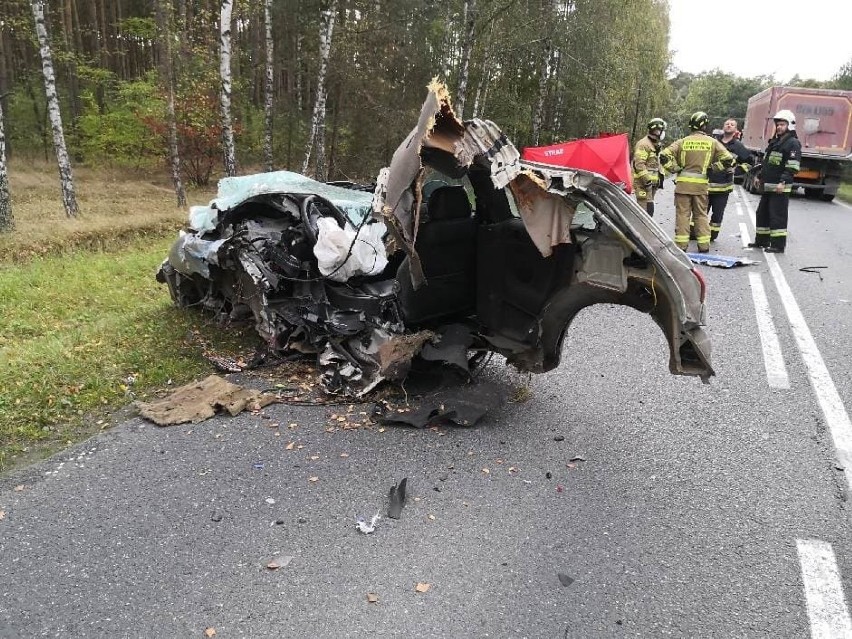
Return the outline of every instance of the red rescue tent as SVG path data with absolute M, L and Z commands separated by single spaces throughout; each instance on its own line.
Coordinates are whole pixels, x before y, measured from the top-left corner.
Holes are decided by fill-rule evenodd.
M 593 171 L 601 174 L 616 184 L 621 184 L 627 193 L 632 193 L 632 175 L 629 144 L 627 133 L 593 138 L 588 138 L 542 147 L 525 147 L 521 159 L 552 165 Z

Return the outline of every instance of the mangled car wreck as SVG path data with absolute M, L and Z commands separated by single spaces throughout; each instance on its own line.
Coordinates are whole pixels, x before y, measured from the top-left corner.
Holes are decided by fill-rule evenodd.
M 671 373 L 709 378 L 713 373 L 709 360 L 710 342 L 704 332 L 704 282 L 691 263 L 623 191 L 598 174 L 521 161 L 518 152 L 493 122 L 477 119 L 462 122 L 455 118 L 445 86 L 432 82 L 417 125 L 395 151 L 390 167 L 381 171 L 373 192 L 318 182 L 297 174 L 282 172 L 222 179 L 218 196 L 208 207 L 192 207 L 189 229 L 181 234 L 158 273 L 178 306 L 205 308 L 228 320 L 250 319 L 271 352 L 316 354 L 324 388 L 331 393 L 362 395 L 384 380 L 403 380 L 416 362 L 433 362 L 467 372 L 471 356 L 498 352 L 521 371 L 544 372 L 559 365 L 564 335 L 576 314 L 587 305 L 603 303 L 624 304 L 651 315 L 669 340 Z

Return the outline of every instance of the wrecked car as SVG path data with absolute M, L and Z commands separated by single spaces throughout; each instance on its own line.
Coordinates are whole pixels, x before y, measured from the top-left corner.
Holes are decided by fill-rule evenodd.
M 472 358 L 496 352 L 521 371 L 545 372 L 559 365 L 565 333 L 579 310 L 596 303 L 622 304 L 651 315 L 667 337 L 671 373 L 708 378 L 714 374 L 710 362 L 710 341 L 705 332 L 705 282 L 688 259 L 622 189 L 596 173 L 522 161 L 517 150 L 494 122 L 478 119 L 458 121 L 445 85 L 432 82 L 418 122 L 369 191 L 352 184 L 321 183 L 288 171 L 222 179 L 218 197 L 205 207 L 192 207 L 189 222 L 157 273 L 179 307 L 202 307 L 229 321 L 252 320 L 267 349 L 278 354 L 303 353 L 316 357 L 327 392 L 361 396 L 385 380 L 402 381 L 419 361 L 468 372 Z

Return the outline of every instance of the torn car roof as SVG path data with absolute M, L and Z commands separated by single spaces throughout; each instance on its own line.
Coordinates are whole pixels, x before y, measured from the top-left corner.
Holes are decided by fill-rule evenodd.
M 190 226 L 194 231 L 203 233 L 214 229 L 221 213 L 226 212 L 257 196 L 284 193 L 307 195 L 311 194 L 320 196 L 331 202 L 344 213 L 353 226 L 357 226 L 372 210 L 373 194 L 322 183 L 300 174 L 284 170 L 274 172 L 224 178 L 219 181 L 217 197 L 206 206 L 193 206 L 190 210 Z

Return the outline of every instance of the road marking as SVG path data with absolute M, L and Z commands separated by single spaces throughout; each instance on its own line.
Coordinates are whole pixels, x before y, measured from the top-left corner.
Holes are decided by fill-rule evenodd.
M 764 255 L 788 318 L 794 338 L 801 353 L 815 395 L 822 411 L 834 444 L 838 463 L 843 467 L 848 486 L 852 489 L 852 422 L 821 355 L 816 343 L 775 255 L 770 252 Z M 751 209 L 750 203 L 746 202 L 746 206 Z
M 741 203 L 738 201 L 734 202 L 737 213 L 737 215 L 741 217 L 744 215 Z
M 739 222 L 740 236 L 743 248 L 747 248 L 751 241 L 748 228 L 745 222 Z
M 852 210 L 852 206 L 851 205 L 836 199 L 835 198 L 834 203 L 842 207 L 847 209 Z
M 811 629 L 811 639 L 829 639 L 852 638 L 852 624 L 845 601 L 840 573 L 836 561 L 834 553 L 830 544 L 819 540 L 804 540 L 799 539 L 796 544 L 802 573 L 806 603 Z
M 749 276 L 759 332 L 768 384 L 772 388 L 786 389 L 790 388 L 789 376 L 785 365 L 778 335 L 776 331 L 761 275 L 752 271 Z

